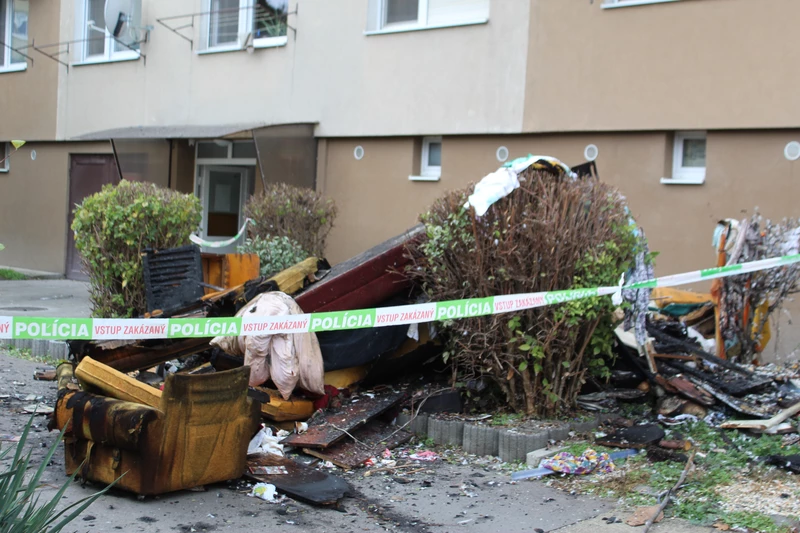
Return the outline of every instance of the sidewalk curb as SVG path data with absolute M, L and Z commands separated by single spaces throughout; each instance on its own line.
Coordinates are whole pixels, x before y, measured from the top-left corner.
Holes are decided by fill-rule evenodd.
M 12 347 L 21 350 L 30 350 L 32 356 L 42 357 L 47 356 L 57 360 L 64 360 L 68 358 L 69 348 L 66 342 L 62 341 L 39 340 L 23 339 L 0 339 L 0 348 Z
M 527 453 L 548 447 L 550 441 L 562 441 L 568 439 L 571 432 L 582 433 L 594 431 L 607 416 L 595 415 L 590 420 L 563 422 L 555 427 L 526 432 L 512 429 L 474 424 L 458 420 L 445 420 L 426 415 L 418 415 L 413 421 L 410 413 L 401 413 L 397 418 L 397 425 L 408 424 L 405 429 L 424 439 L 430 439 L 437 444 L 461 446 L 466 453 L 482 456 L 498 456 L 505 462 L 526 461 Z

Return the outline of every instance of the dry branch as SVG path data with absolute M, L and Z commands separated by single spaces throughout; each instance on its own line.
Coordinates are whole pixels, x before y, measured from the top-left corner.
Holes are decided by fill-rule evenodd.
M 687 475 L 693 464 L 694 457 L 696 452 L 693 451 L 690 456 L 682 473 L 677 483 L 672 488 L 668 490 L 663 500 L 654 514 L 646 523 L 642 533 L 647 533 L 658 518 L 660 514 L 664 511 L 670 500 L 673 493 L 680 489 L 684 483 Z

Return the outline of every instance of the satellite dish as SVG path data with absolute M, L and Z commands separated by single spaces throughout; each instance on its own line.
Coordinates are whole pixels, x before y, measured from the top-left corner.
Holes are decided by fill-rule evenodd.
M 110 34 L 125 45 L 131 46 L 140 42 L 141 38 L 141 0 L 106 0 L 104 13 L 105 25 Z

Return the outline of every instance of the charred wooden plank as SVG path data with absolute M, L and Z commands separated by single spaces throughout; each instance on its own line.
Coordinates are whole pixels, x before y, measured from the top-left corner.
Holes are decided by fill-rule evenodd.
M 273 484 L 278 491 L 300 501 L 316 505 L 334 505 L 344 496 L 352 493 L 352 489 L 348 482 L 341 478 L 301 464 L 285 457 L 267 454 L 248 456 L 245 476 L 255 481 Z M 255 474 L 250 470 L 258 467 L 282 467 L 286 469 L 286 474 Z
M 137 341 L 130 341 L 123 344 L 118 341 L 113 341 L 113 348 L 105 349 L 107 345 L 103 343 L 83 343 L 76 355 L 79 361 L 87 356 L 120 372 L 128 372 L 150 368 L 164 362 L 202 352 L 210 348 L 209 344 L 210 338 L 189 338 L 172 340 L 166 339 L 160 339 Z
M 648 324 L 647 329 L 648 334 L 657 339 L 663 342 L 674 343 L 680 346 L 683 350 L 696 355 L 707 361 L 720 366 L 740 373 L 747 376 L 752 376 L 752 372 L 748 371 L 742 366 L 727 360 L 722 359 L 699 348 L 693 344 L 674 337 L 657 329 Z
M 667 379 L 667 383 L 675 389 L 680 394 L 702 405 L 711 406 L 715 404 L 715 400 L 710 393 L 699 388 L 682 376 L 678 375 Z
M 749 404 L 745 401 L 726 394 L 716 389 L 710 385 L 694 378 L 690 379 L 699 387 L 705 390 L 721 402 L 733 409 L 741 413 L 758 418 L 769 418 L 777 409 L 776 405 L 771 408 L 765 406 L 763 407 Z
M 597 439 L 596 443 L 604 446 L 624 448 L 644 448 L 660 441 L 664 438 L 665 434 L 664 430 L 656 424 L 649 424 L 620 429 L 604 437 Z
M 326 448 L 337 442 L 356 429 L 400 403 L 405 394 L 398 392 L 391 392 L 387 394 L 377 395 L 373 398 L 363 397 L 357 401 L 331 411 L 310 421 L 308 431 L 302 434 L 291 435 L 281 442 L 284 444 L 296 447 L 319 448 Z
M 393 426 L 378 421 L 374 421 L 365 427 L 355 430 L 352 435 L 359 440 L 347 439 L 322 451 L 309 448 L 304 449 L 305 453 L 333 463 L 335 465 L 347 470 L 356 468 L 372 457 L 377 456 L 386 449 L 393 449 L 409 441 L 413 435 L 405 431 L 398 430 Z
M 740 397 L 755 391 L 773 383 L 774 379 L 755 376 L 744 378 L 739 374 L 729 372 L 714 374 L 697 369 L 678 361 L 671 362 L 674 367 L 703 381 L 708 383 L 730 395 Z

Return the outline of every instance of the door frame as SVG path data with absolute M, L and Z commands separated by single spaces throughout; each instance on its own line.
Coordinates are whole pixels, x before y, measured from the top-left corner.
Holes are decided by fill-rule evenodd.
M 214 171 L 236 172 L 240 174 L 239 209 L 237 229 L 241 227 L 245 220 L 244 207 L 250 193 L 250 184 L 253 174 L 253 169 L 245 166 L 216 164 L 212 165 L 199 164 L 196 180 L 195 193 L 201 201 L 202 213 L 201 229 L 200 234 L 201 238 L 207 241 L 224 241 L 233 236 L 221 237 L 208 235 L 208 218 L 210 197 L 209 190 L 210 173 Z M 241 242 L 237 242 L 229 247 L 219 248 L 204 248 L 202 252 L 219 253 L 232 253 Z
M 71 227 L 71 220 L 72 212 L 75 207 L 72 196 L 72 189 L 74 177 L 73 170 L 76 163 L 81 160 L 90 161 L 94 158 L 103 159 L 105 164 L 110 164 L 111 168 L 111 173 L 104 178 L 110 178 L 110 180 L 103 180 L 101 187 L 107 184 L 119 184 L 119 173 L 116 161 L 112 153 L 95 153 L 91 152 L 85 153 L 78 152 L 74 153 L 70 152 L 67 155 L 67 180 L 66 203 L 67 208 L 66 213 L 66 231 L 64 265 L 64 275 L 66 279 L 72 279 L 80 281 L 88 281 L 88 276 L 81 271 L 76 275 L 72 269 L 72 265 L 75 258 L 73 254 L 79 254 L 74 244 L 74 233 Z
M 207 200 L 204 196 L 208 189 L 208 173 L 207 168 L 220 168 L 241 170 L 245 171 L 245 179 L 240 190 L 241 197 L 240 202 L 239 229 L 244 222 L 244 206 L 255 185 L 254 181 L 257 164 L 257 158 L 239 158 L 233 157 L 233 147 L 236 142 L 250 142 L 254 143 L 254 139 L 238 139 L 234 140 L 206 138 L 190 141 L 190 145 L 194 144 L 194 183 L 193 187 L 194 193 L 201 201 L 202 211 L 202 219 L 200 233 L 201 238 L 208 240 L 227 240 L 221 237 L 207 238 Z M 199 158 L 199 150 L 201 143 L 209 143 L 212 142 L 226 147 L 226 157 L 210 158 Z M 202 248 L 203 253 L 226 253 L 226 251 L 235 251 L 236 243 L 230 247 L 222 248 Z

